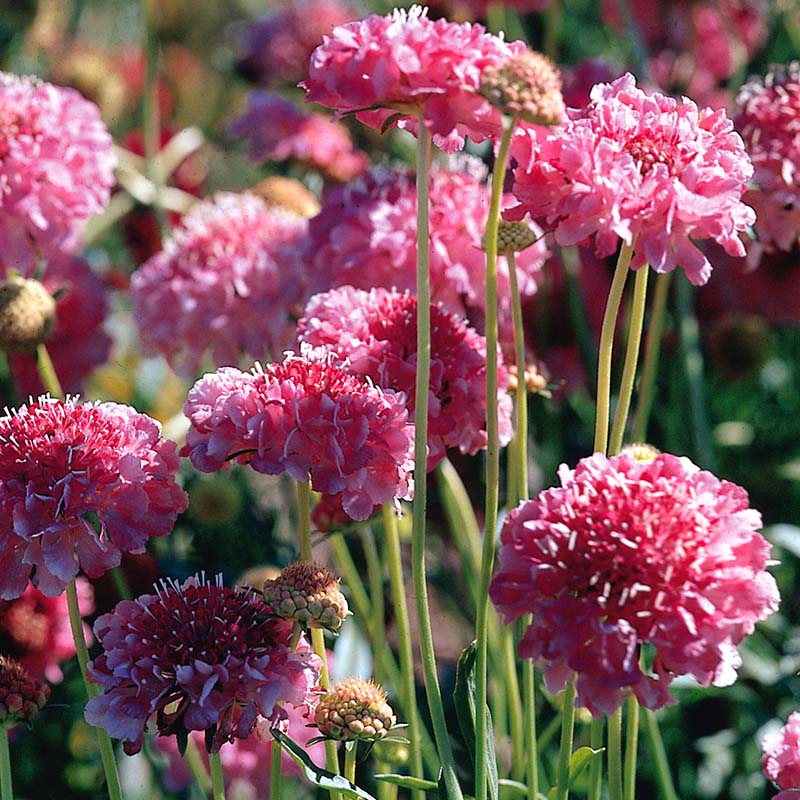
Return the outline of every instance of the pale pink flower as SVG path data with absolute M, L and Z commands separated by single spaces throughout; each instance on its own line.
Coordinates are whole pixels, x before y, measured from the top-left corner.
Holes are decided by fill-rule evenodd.
M 800 790 L 800 712 L 794 712 L 789 717 L 786 724 L 778 731 L 764 736 L 761 743 L 763 754 L 761 763 L 764 775 L 781 789 Z
M 149 537 L 167 535 L 189 500 L 174 479 L 179 465 L 175 443 L 161 438 L 160 423 L 128 406 L 111 403 L 78 403 L 75 399 L 59 400 L 43 397 L 0 418 L 0 597 L 11 600 L 23 594 L 29 578 L 45 595 L 59 595 L 80 570 L 90 577 L 97 577 L 119 563 L 123 552 L 142 553 Z
M 368 378 L 383 388 L 403 392 L 408 399 L 409 414 L 413 414 L 416 382 L 417 340 L 416 336 L 417 302 L 413 295 L 379 288 L 366 292 L 347 285 L 311 298 L 298 325 L 298 341 L 317 347 L 324 347 L 337 354 L 350 372 Z M 431 360 L 428 421 L 428 472 L 445 457 L 447 447 L 458 447 L 462 453 L 473 454 L 486 447 L 486 340 L 455 315 L 446 312 L 436 304 L 430 306 L 431 328 Z M 500 355 L 498 370 L 498 407 L 501 443 L 506 445 L 513 433 L 511 419 L 512 402 L 507 390 L 509 378 Z
M 456 24 L 443 19 L 429 20 L 426 9 L 413 5 L 410 10 L 398 9 L 385 16 L 371 15 L 362 20 L 338 26 L 312 54 L 308 79 L 301 84 L 307 93 L 307 100 L 336 110 L 338 116 L 354 112 L 359 120 L 372 127 L 380 129 L 393 124 L 416 133 L 420 114 L 437 145 L 449 152 L 463 148 L 465 135 L 478 142 L 499 134 L 502 128 L 502 115 L 478 94 L 481 74 L 487 67 L 501 64 L 525 46 L 521 43 L 509 44 L 476 24 Z
M 227 467 L 232 461 L 248 464 L 258 472 L 275 475 L 287 471 L 296 481 L 311 481 L 312 488 L 325 494 L 342 495 L 342 506 L 351 519 L 367 519 L 375 505 L 410 496 L 413 484 L 413 426 L 409 421 L 404 395 L 375 387 L 335 364 L 329 352 L 305 347 L 301 356 L 287 355 L 285 362 L 257 366 L 248 374 L 232 368 L 221 368 L 198 381 L 190 391 L 183 409 L 191 424 L 182 454 L 189 456 L 196 468 L 207 473 Z
M 489 589 L 493 602 L 508 623 L 527 614 L 534 614 L 518 648 L 521 656 L 541 666 L 548 691 L 557 692 L 574 678 L 578 705 L 584 705 L 596 716 L 613 713 L 628 695 L 634 695 L 643 706 L 654 710 L 672 701 L 668 687 L 675 676 L 688 674 L 703 686 L 732 684 L 740 659 L 735 646 L 778 607 L 779 597 L 775 579 L 764 569 L 769 563 L 770 546 L 759 533 L 761 514 L 748 507 L 747 493 L 740 487 L 699 469 L 690 460 L 661 453 L 648 462 L 625 453 L 609 458 L 598 454 L 580 461 L 574 471 L 560 467 L 561 487 L 546 490 L 509 513 L 501 530 L 500 567 Z M 638 657 L 643 644 L 652 648 L 653 659 L 648 671 L 643 671 Z
M 511 215 L 518 218 L 526 212 L 555 226 L 555 239 L 562 245 L 578 244 L 594 236 L 598 256 L 609 256 L 616 250 L 620 241 L 635 245 L 634 269 L 648 263 L 658 272 L 668 272 L 680 264 L 693 284 L 706 283 L 713 267 L 691 240 L 713 238 L 732 255 L 743 256 L 746 251 L 738 235 L 756 219 L 752 209 L 740 201 L 753 169 L 740 138 L 723 111 L 701 110 L 686 97 L 681 101 L 656 93 L 649 95 L 636 87 L 633 75 L 627 74 L 610 84 L 601 84 L 592 89 L 590 105 L 582 111 L 570 110 L 570 120 L 549 130 L 527 128 L 521 132 L 512 151 L 518 161 L 513 191 L 520 202 Z
M 192 208 L 165 243 L 163 250 L 151 258 L 133 275 L 130 287 L 144 355 L 162 354 L 181 375 L 192 377 L 207 350 L 216 364 L 237 364 L 244 355 L 254 358 L 271 357 L 283 351 L 294 335 L 293 310 L 299 311 L 306 298 L 303 278 L 291 266 L 293 262 L 284 255 L 305 232 L 306 221 L 288 212 L 268 207 L 260 198 L 250 194 L 220 193 Z
M 110 136 L 96 106 L 73 89 L 58 87 L 34 78 L 0 73 L 0 259 L 4 266 L 23 271 L 35 265 L 40 254 L 47 256 L 61 250 L 72 252 L 78 249 L 82 226 L 90 217 L 102 211 L 109 201 L 116 163 Z
M 321 663 L 303 638 L 292 648 L 293 623 L 273 617 L 260 595 L 250 589 L 223 588 L 220 575 L 214 584 L 194 576 L 181 583 L 164 581 L 155 593 L 124 601 L 95 621 L 94 632 L 104 651 L 87 666 L 88 678 L 102 687 L 102 693 L 89 701 L 84 715 L 90 724 L 106 728 L 111 736 L 124 740 L 127 754 L 139 752 L 147 725 L 153 714 L 159 735 L 181 734 L 193 730 L 207 731 L 210 752 L 218 752 L 223 743 L 250 735 L 260 716 L 277 721 L 282 718 L 281 702 L 299 706 L 309 701 L 318 680 Z
M 230 136 L 248 141 L 251 159 L 258 162 L 292 160 L 318 171 L 327 178 L 339 182 L 347 182 L 363 172 L 370 162 L 366 153 L 355 149 L 348 130 L 344 125 L 318 113 L 303 111 L 290 101 L 274 93 L 266 91 L 254 91 L 249 96 L 245 113 L 233 121 L 228 130 Z

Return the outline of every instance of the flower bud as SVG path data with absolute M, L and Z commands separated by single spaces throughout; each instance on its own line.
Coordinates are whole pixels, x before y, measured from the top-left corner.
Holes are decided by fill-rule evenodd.
M 0 349 L 10 352 L 23 352 L 33 350 L 48 338 L 55 318 L 56 302 L 40 282 L 15 275 L 0 283 Z
M 5 656 L 0 656 L 0 726 L 10 728 L 21 722 L 30 722 L 35 719 L 41 709 L 46 703 L 50 695 L 50 687 L 42 681 L 30 676 L 25 668 L 17 661 Z
M 322 735 L 332 739 L 347 741 L 356 740 L 376 741 L 386 736 L 389 730 L 397 721 L 392 709 L 387 702 L 385 691 L 373 681 L 357 678 L 350 678 L 336 684 L 330 691 L 321 698 L 315 712 L 315 722 Z

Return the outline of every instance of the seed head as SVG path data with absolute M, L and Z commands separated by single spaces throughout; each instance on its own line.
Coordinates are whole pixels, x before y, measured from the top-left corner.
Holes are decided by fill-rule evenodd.
M 336 684 L 333 689 L 321 698 L 315 712 L 316 726 L 325 737 L 344 741 L 357 740 L 377 741 L 386 736 L 389 730 L 397 721 L 392 709 L 389 705 L 384 690 L 373 681 L 357 678 L 350 678 Z
M 56 302 L 39 281 L 13 276 L 0 283 L 0 349 L 10 352 L 23 352 L 33 350 L 48 338 L 55 318 Z
M 27 671 L 17 660 L 4 656 L 0 656 L 0 727 L 10 728 L 21 722 L 29 722 L 35 719 L 41 709 L 46 703 L 50 695 L 50 687 L 43 681 L 30 676 Z
M 310 218 L 319 213 L 320 207 L 318 200 L 312 192 L 303 185 L 300 181 L 282 176 L 270 176 L 260 182 L 253 187 L 252 192 L 262 198 L 269 207 L 278 207 L 292 212 L 301 217 Z
M 642 464 L 648 464 L 655 460 L 662 452 L 648 443 L 634 443 L 623 448 L 622 452 L 631 456 L 635 462 Z
M 508 221 L 500 219 L 498 230 L 498 254 L 505 255 L 511 252 L 519 252 L 526 249 L 536 243 L 538 238 L 534 231 L 524 221 Z M 485 234 L 484 236 L 484 248 L 485 246 Z

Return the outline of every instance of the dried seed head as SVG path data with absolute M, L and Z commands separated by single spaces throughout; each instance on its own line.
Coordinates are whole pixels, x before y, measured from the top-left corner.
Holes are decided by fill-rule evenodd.
M 39 281 L 13 276 L 0 283 L 0 349 L 10 352 L 23 352 L 33 350 L 48 338 L 55 318 L 56 302 Z
M 648 443 L 634 443 L 625 447 L 621 452 L 629 455 L 638 463 L 646 464 L 654 461 L 657 456 L 662 452 Z
M 332 739 L 348 741 L 359 740 L 376 741 L 386 736 L 389 730 L 397 721 L 392 709 L 387 702 L 385 691 L 373 681 L 357 678 L 350 678 L 336 684 L 331 690 L 321 698 L 315 712 L 315 722 L 322 735 Z

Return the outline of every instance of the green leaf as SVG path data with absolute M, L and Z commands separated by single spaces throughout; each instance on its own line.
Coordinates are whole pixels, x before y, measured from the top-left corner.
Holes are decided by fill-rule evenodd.
M 476 642 L 473 641 L 462 653 L 457 664 L 454 694 L 454 703 L 459 725 L 474 768 L 475 762 L 475 721 L 476 717 L 475 684 Z M 499 800 L 498 776 L 491 714 L 487 705 L 484 710 L 486 717 L 488 774 L 489 797 L 493 800 Z
M 574 782 L 576 781 L 589 765 L 593 759 L 603 752 L 605 748 L 594 749 L 587 746 L 578 748 L 572 754 L 569 761 L 569 786 L 572 787 Z
M 403 788 L 414 790 L 430 791 L 434 792 L 438 791 L 438 786 L 437 782 L 411 776 L 396 774 L 375 774 L 374 779 L 381 781 Z
M 272 736 L 279 741 L 282 746 L 301 768 L 306 778 L 313 783 L 321 788 L 338 792 L 346 796 L 363 800 L 376 800 L 370 794 L 343 777 L 332 773 L 317 766 L 310 758 L 302 746 L 278 729 L 271 729 Z
M 528 788 L 526 784 L 508 779 L 498 779 L 499 787 L 501 791 L 501 796 L 512 798 L 528 798 Z M 547 800 L 547 797 L 541 793 L 536 793 L 537 800 Z

